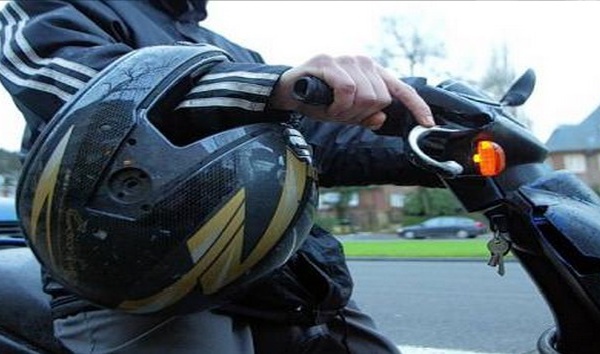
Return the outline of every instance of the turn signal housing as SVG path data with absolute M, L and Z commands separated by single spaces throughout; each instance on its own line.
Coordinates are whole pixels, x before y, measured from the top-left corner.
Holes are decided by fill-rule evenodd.
M 488 177 L 498 176 L 504 169 L 506 164 L 505 161 L 505 153 L 501 146 L 494 142 L 486 140 L 477 141 L 476 152 L 473 156 L 473 160 L 477 166 L 480 175 Z

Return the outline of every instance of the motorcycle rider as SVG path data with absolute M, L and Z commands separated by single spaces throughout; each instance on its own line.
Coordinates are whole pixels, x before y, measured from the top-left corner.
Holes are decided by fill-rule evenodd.
M 214 133 L 237 125 L 258 122 L 288 122 L 300 129 L 313 149 L 321 186 L 378 184 L 439 185 L 438 178 L 412 165 L 405 157 L 403 141 L 397 138 L 377 136 L 370 131 L 382 127 L 386 118 L 382 110 L 395 98 L 403 102 L 420 125 L 431 126 L 434 122 L 428 107 L 411 88 L 365 57 L 317 55 L 298 67 L 265 64 L 258 53 L 244 48 L 197 24 L 206 17 L 206 0 L 95 1 L 52 0 L 47 1 L 14 1 L 6 5 L 0 15 L 3 31 L 0 79 L 27 121 L 22 152 L 27 153 L 45 127 L 65 103 L 69 102 L 99 71 L 119 69 L 109 65 L 125 55 L 142 48 L 159 45 L 197 45 L 198 50 L 224 59 L 212 61 L 177 107 L 177 114 L 187 117 L 169 129 L 196 135 Z M 51 295 L 56 336 L 73 352 L 153 352 L 252 353 L 306 352 L 317 353 L 397 353 L 396 346 L 377 332 L 370 318 L 351 301 L 352 283 L 339 243 L 327 232 L 315 226 L 299 252 L 312 261 L 307 264 L 295 256 L 283 267 L 259 282 L 244 298 L 218 309 L 175 316 L 158 314 L 135 315 L 98 307 L 75 295 L 45 274 L 44 290 Z M 333 88 L 335 99 L 329 107 L 310 106 L 296 101 L 291 94 L 293 83 L 304 74 L 320 77 Z M 327 283 L 328 292 L 322 295 L 313 284 Z M 296 112 L 306 116 L 299 119 Z

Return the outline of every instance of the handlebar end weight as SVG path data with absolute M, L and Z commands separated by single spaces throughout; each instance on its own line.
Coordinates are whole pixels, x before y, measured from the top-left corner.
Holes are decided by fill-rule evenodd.
M 305 76 L 295 81 L 293 88 L 293 94 L 295 99 L 306 104 L 313 105 L 329 105 L 333 102 L 334 98 L 333 90 L 322 80 L 316 77 L 310 76 Z

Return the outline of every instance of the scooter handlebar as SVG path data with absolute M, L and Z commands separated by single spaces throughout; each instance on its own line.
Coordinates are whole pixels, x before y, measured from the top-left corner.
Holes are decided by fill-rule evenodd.
M 312 76 L 303 76 L 294 83 L 293 90 L 293 95 L 299 101 L 310 105 L 327 106 L 334 102 L 334 93 L 327 83 L 319 78 Z M 394 99 L 390 105 L 383 110 L 389 119 L 386 119 L 382 127 L 374 131 L 377 135 L 400 136 L 407 138 L 410 131 L 413 127 L 417 125 L 416 122 L 410 114 L 404 104 L 398 100 Z

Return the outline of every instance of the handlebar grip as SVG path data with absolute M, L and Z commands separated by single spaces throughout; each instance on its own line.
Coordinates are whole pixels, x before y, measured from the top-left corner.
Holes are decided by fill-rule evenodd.
M 301 102 L 312 105 L 330 105 L 334 99 L 333 91 L 328 84 L 319 78 L 312 76 L 303 76 L 294 83 L 293 90 L 294 97 Z M 415 121 L 404 104 L 395 98 L 390 105 L 383 110 L 388 117 L 381 128 L 372 132 L 380 135 L 395 136 L 399 136 L 407 138 L 410 130 L 417 125 Z

